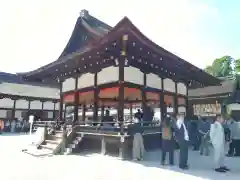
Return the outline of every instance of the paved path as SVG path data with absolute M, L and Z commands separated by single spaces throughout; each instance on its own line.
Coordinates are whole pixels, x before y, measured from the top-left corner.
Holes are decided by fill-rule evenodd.
M 189 171 L 182 171 L 175 167 L 164 167 L 160 166 L 160 152 L 158 151 L 147 153 L 146 160 L 140 163 L 136 163 L 127 161 L 121 161 L 111 157 L 103 156 L 96 154 L 85 156 L 76 155 L 64 156 L 58 156 L 43 158 L 36 158 L 21 152 L 21 149 L 25 148 L 31 141 L 30 137 L 25 135 L 15 135 L 10 136 L 4 135 L 0 135 L 1 171 L 1 179 L 6 180 L 69 180 L 73 179 L 96 180 L 157 180 L 166 178 L 170 180 L 201 180 L 205 179 L 212 180 L 239 180 L 240 176 L 240 158 L 228 158 L 227 163 L 232 170 L 230 173 L 224 174 L 219 174 L 212 171 L 212 159 L 209 157 L 200 157 L 198 153 L 194 152 L 190 152 L 190 159 L 189 163 L 191 168 Z

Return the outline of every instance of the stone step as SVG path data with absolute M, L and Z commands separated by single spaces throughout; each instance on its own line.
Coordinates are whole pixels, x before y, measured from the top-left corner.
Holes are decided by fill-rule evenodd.
M 72 148 L 66 148 L 65 151 L 65 153 L 63 154 L 68 155 L 72 153 Z
M 63 133 L 63 131 L 59 130 L 55 130 L 55 133 Z
M 45 149 L 52 150 L 53 152 L 54 148 L 55 150 L 58 144 L 52 144 L 48 143 L 44 145 L 40 145 L 41 150 L 42 149 Z
M 62 132 L 58 133 L 57 132 L 53 135 L 51 135 L 59 138 L 62 138 Z
M 68 144 L 68 148 L 73 149 L 76 147 L 76 144 Z
M 44 141 L 48 144 L 59 144 L 60 142 L 60 140 L 46 140 Z
M 52 152 L 52 150 L 46 149 L 38 149 L 35 147 L 33 148 L 29 148 L 25 150 L 21 151 L 27 154 L 31 155 L 35 157 L 51 156 L 53 155 Z

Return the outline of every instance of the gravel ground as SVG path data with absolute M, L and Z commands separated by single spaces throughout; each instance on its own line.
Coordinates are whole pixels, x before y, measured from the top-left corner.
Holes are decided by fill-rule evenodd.
M 21 152 L 22 149 L 29 147 L 33 137 L 26 135 L 0 135 L 1 168 L 0 168 L 2 180 L 69 180 L 73 179 L 94 180 L 152 180 L 157 179 L 157 180 L 166 178 L 180 180 L 201 180 L 205 179 L 212 180 L 225 180 L 226 178 L 229 180 L 239 180 L 240 174 L 240 158 L 227 158 L 226 161 L 227 165 L 233 170 L 226 174 L 215 173 L 212 169 L 212 157 L 202 157 L 196 152 L 190 152 L 189 162 L 190 168 L 188 171 L 183 171 L 178 169 L 177 166 L 169 167 L 164 167 L 160 166 L 160 151 L 150 152 L 146 153 L 145 161 L 138 163 L 127 161 L 121 161 L 114 157 L 102 156 L 98 154 L 84 155 L 66 155 L 41 158 L 36 158 Z

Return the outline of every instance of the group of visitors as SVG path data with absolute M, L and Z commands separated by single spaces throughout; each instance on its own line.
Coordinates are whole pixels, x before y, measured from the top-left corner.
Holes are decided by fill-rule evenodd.
M 25 133 L 29 132 L 30 128 L 30 125 L 28 121 L 26 120 L 21 119 L 17 119 L 15 120 L 2 120 L 1 122 L 1 126 L 0 131 L 1 133 L 8 132 L 12 133 L 21 132 L 25 132 Z
M 214 120 L 215 121 L 210 121 L 205 118 L 201 118 L 197 121 L 187 121 L 182 113 L 177 115 L 178 116 L 168 115 L 164 119 L 161 124 L 162 134 L 162 149 L 161 164 L 165 166 L 166 158 L 166 154 L 169 153 L 169 165 L 174 165 L 174 154 L 175 150 L 179 148 L 179 168 L 184 169 L 188 169 L 188 151 L 190 146 L 193 146 L 193 150 L 199 150 L 201 155 L 210 156 L 210 147 L 213 147 L 213 158 L 215 166 L 214 169 L 217 172 L 227 172 L 230 170 L 224 165 L 225 152 L 225 148 L 226 142 L 230 141 L 229 153 L 227 154 L 230 156 L 239 156 L 240 123 L 233 120 L 225 121 L 222 115 L 217 115 Z M 143 139 L 142 134 L 141 122 L 143 115 L 139 110 L 135 115 L 136 122 L 132 126 L 131 131 L 134 137 L 133 142 L 133 160 L 139 160 L 143 159 L 144 147 Z

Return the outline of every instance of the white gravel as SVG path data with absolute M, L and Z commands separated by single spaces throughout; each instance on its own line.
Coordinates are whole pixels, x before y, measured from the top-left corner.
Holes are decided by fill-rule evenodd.
M 232 170 L 230 173 L 224 174 L 215 173 L 212 169 L 212 157 L 200 157 L 197 152 L 190 152 L 190 157 L 189 162 L 190 166 L 190 170 L 186 171 L 179 170 L 177 166 L 171 167 L 164 167 L 160 166 L 160 151 L 151 152 L 146 154 L 145 161 L 138 163 L 127 161 L 121 161 L 114 157 L 102 156 L 98 154 L 94 154 L 85 156 L 77 155 L 66 155 L 41 158 L 36 158 L 21 152 L 21 150 L 28 147 L 33 138 L 28 135 L 0 135 L 0 144 L 1 166 L 0 171 L 2 180 L 69 180 L 73 179 L 84 180 L 152 180 L 156 179 L 157 180 L 161 179 L 168 180 L 204 180 L 202 179 L 211 180 L 239 180 L 240 174 L 240 158 L 227 158 L 226 163 Z

